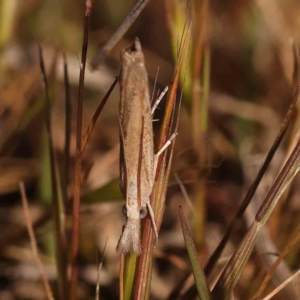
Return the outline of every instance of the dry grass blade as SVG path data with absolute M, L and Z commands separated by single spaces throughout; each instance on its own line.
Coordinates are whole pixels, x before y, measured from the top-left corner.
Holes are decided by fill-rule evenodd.
M 259 289 L 252 299 L 253 300 L 259 299 L 262 293 L 266 287 L 271 278 L 274 273 L 276 269 L 292 248 L 299 240 L 300 238 L 300 227 L 298 227 L 298 229 L 295 234 L 294 234 L 285 248 L 280 254 L 276 261 L 264 279 Z
M 75 175 L 74 183 L 73 202 L 73 217 L 72 238 L 72 242 L 71 275 L 70 298 L 71 300 L 75 300 L 76 296 L 78 271 L 78 267 L 77 263 L 79 247 L 79 234 L 80 212 L 81 184 L 81 177 L 82 151 L 81 153 L 82 145 L 82 119 L 83 107 L 84 85 L 85 70 L 87 53 L 89 32 L 90 20 L 92 8 L 92 0 L 86 2 L 86 6 L 84 28 L 84 34 L 83 39 L 79 81 L 78 96 L 77 124 L 76 145 L 76 152 Z
M 299 140 L 288 160 L 277 178 L 256 215 L 255 220 L 252 224 L 227 265 L 224 270 L 213 291 L 213 296 L 217 299 L 228 299 L 230 296 L 249 258 L 258 236 L 264 226 L 269 218 L 280 197 L 291 182 L 299 170 L 300 152 L 300 140 Z
M 299 270 L 296 272 L 289 278 L 279 286 L 275 289 L 268 295 L 261 300 L 267 300 L 271 299 L 274 296 L 288 284 L 298 276 L 300 275 L 300 270 Z
M 40 259 L 37 245 L 30 215 L 28 206 L 28 202 L 25 189 L 24 184 L 23 182 L 20 182 L 19 187 L 20 185 L 20 190 L 22 201 L 23 207 L 26 223 L 27 229 L 30 239 L 33 254 L 37 264 L 43 283 L 48 300 L 54 300 L 54 298 L 47 278 L 44 270 L 43 265 Z
M 64 206 L 61 196 L 60 198 L 61 193 L 59 191 L 60 186 L 59 181 L 59 175 L 57 167 L 57 163 L 53 140 L 51 117 L 51 105 L 49 93 L 49 89 L 43 56 L 41 47 L 39 45 L 39 52 L 40 66 L 42 74 L 45 87 L 45 114 L 47 134 L 48 141 L 49 147 L 50 158 L 51 176 L 51 185 L 53 197 L 52 202 L 54 213 L 55 234 L 56 246 L 56 260 L 58 275 L 59 296 L 64 300 L 67 296 L 67 248 L 65 232 L 65 217 Z
M 136 4 L 123 22 L 104 46 L 101 50 L 99 54 L 94 58 L 91 64 L 92 68 L 96 68 L 97 66 L 101 64 L 101 63 L 107 55 L 117 43 L 124 35 L 136 19 L 138 17 L 149 1 L 150 0 L 138 0 Z
M 296 105 L 298 99 L 299 97 L 300 87 L 299 85 L 288 110 L 279 132 L 257 176 L 248 191 L 245 197 L 242 202 L 241 206 L 236 214 L 235 218 L 233 220 L 230 224 L 223 238 L 218 246 L 211 256 L 205 268 L 206 275 L 210 274 L 215 264 L 220 257 L 226 245 L 229 240 L 232 233 L 236 227 L 239 221 L 243 215 L 251 200 L 261 180 L 272 160 L 274 155 L 280 144 L 291 121 Z

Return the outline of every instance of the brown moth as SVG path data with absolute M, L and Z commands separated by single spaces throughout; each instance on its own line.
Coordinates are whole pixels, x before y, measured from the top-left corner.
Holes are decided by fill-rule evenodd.
M 126 202 L 123 211 L 127 219 L 117 247 L 118 252 L 125 253 L 133 252 L 139 255 L 141 250 L 140 244 L 141 228 L 141 221 L 149 212 L 156 236 L 157 232 L 152 209 L 150 205 L 150 196 L 153 188 L 154 178 L 155 159 L 153 145 L 153 133 L 151 107 L 148 84 L 148 76 L 145 66 L 144 57 L 139 40 L 136 38 L 134 44 L 129 48 L 124 49 L 121 54 L 120 90 L 121 94 L 119 109 L 120 143 L 120 186 Z

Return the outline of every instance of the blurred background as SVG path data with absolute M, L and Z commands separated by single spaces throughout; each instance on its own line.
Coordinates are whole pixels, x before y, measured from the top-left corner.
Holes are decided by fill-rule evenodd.
M 190 14 L 193 23 L 189 54 L 183 67 L 182 84 L 178 91 L 178 100 L 183 97 L 178 134 L 166 202 L 166 210 L 158 243 L 156 247 L 151 299 L 166 299 L 177 283 L 182 274 L 191 272 L 178 219 L 178 206 L 182 205 L 191 222 L 191 226 L 203 266 L 234 216 L 241 200 L 257 173 L 278 132 L 299 80 L 299 51 L 300 5 L 298 0 L 260 0 L 192 1 L 188 12 L 186 1 L 151 0 L 133 25 L 100 66 L 93 72 L 88 64 L 113 33 L 135 4 L 134 0 L 94 0 L 91 22 L 84 97 L 83 130 L 85 130 L 101 100 L 119 73 L 120 68 L 119 57 L 121 49 L 130 46 L 135 37 L 139 37 L 144 51 L 151 95 L 153 90 L 154 100 L 172 79 L 185 18 Z M 52 197 L 49 149 L 45 125 L 45 91 L 39 66 L 38 43 L 42 47 L 49 84 L 54 147 L 60 172 L 64 175 L 65 119 L 65 88 L 63 68 L 63 52 L 66 56 L 69 74 L 71 106 L 70 169 L 67 175 L 67 199 L 72 197 L 79 70 L 83 33 L 85 2 L 65 0 L 0 0 L 0 225 L 0 299 L 45 299 L 45 293 L 29 242 L 19 189 L 19 181 L 25 182 L 32 220 L 42 261 L 49 279 L 55 291 L 55 247 L 51 217 L 51 201 Z M 102 252 L 107 238 L 107 246 L 100 278 L 102 299 L 118 299 L 119 256 L 115 250 L 125 219 L 122 214 L 123 198 L 119 190 L 119 150 L 118 113 L 119 87 L 116 86 L 97 123 L 83 157 L 83 194 L 81 210 L 80 276 L 78 300 L 94 298 L 97 275 L 97 254 Z M 283 198 L 263 235 L 263 244 L 258 246 L 236 289 L 236 298 L 253 295 L 270 264 L 265 253 L 278 253 L 298 225 L 300 207 L 297 179 Z M 226 250 L 220 267 L 224 264 L 254 218 L 254 214 L 268 191 L 282 164 L 297 132 L 298 117 L 295 115 L 295 125 L 290 129 L 261 184 L 250 207 Z M 300 266 L 299 241 L 279 269 L 279 278 L 286 278 Z M 296 279 L 294 288 L 287 287 L 277 299 L 295 299 L 295 287 L 300 286 Z M 163 99 L 155 114 L 154 133 L 159 129 L 165 103 Z M 66 230 L 70 239 L 71 207 L 66 203 Z M 270 282 L 269 291 L 276 283 Z

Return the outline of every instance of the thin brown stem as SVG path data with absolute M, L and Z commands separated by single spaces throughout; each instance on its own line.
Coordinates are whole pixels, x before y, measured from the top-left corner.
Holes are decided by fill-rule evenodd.
M 71 130 L 71 126 L 72 108 L 71 104 L 70 87 L 68 71 L 67 60 L 65 53 L 63 54 L 64 68 L 64 72 L 65 94 L 65 136 L 64 157 L 64 173 L 62 177 L 62 190 L 64 198 L 64 203 L 65 205 L 68 198 L 68 196 L 67 192 L 69 177 L 70 155 L 70 150 Z
M 91 12 L 92 8 L 92 0 L 86 1 L 86 8 L 84 26 L 84 33 L 83 40 L 81 61 L 80 68 L 79 83 L 78 98 L 77 121 L 76 144 L 76 151 L 75 174 L 74 184 L 73 207 L 73 220 L 72 235 L 72 239 L 71 276 L 70 299 L 75 300 L 76 296 L 78 276 L 78 266 L 79 236 L 80 212 L 81 186 L 82 153 L 81 151 L 82 145 L 82 119 L 83 107 L 84 85 L 85 72 L 88 43 L 89 32 Z
M 110 88 L 102 100 L 95 113 L 90 123 L 87 128 L 83 138 L 81 152 L 83 153 L 85 149 L 89 139 L 92 133 L 96 123 L 107 101 L 114 88 L 118 81 L 118 78 L 116 78 L 112 84 Z
M 25 183 L 21 182 L 19 184 L 22 201 L 23 209 L 25 217 L 27 229 L 30 239 L 33 255 L 40 273 L 48 300 L 54 300 L 53 294 L 51 290 L 49 282 L 45 273 L 45 271 L 42 263 L 39 256 L 39 253 L 35 236 L 29 211 L 28 202 L 25 189 L 24 184 Z

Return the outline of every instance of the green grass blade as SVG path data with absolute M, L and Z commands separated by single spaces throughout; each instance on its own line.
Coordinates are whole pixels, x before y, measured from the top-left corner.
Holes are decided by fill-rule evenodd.
M 190 231 L 188 226 L 181 206 L 179 208 L 179 212 L 181 223 L 184 238 L 190 261 L 192 268 L 196 286 L 198 293 L 199 296 L 201 300 L 211 299 L 211 294 L 209 288 L 208 288 L 205 275 L 200 264 L 199 258 L 193 241 L 191 236 Z
M 65 217 L 64 206 L 62 200 L 62 196 L 59 182 L 60 182 L 58 170 L 57 166 L 57 162 L 53 139 L 53 135 L 51 115 L 51 102 L 49 90 L 49 85 L 44 62 L 41 45 L 38 47 L 39 53 L 40 66 L 44 84 L 45 86 L 45 121 L 48 144 L 49 148 L 50 166 L 51 181 L 52 197 L 52 207 L 54 212 L 53 216 L 54 221 L 54 225 L 56 253 L 56 260 L 58 276 L 58 286 L 60 298 L 65 299 L 67 295 L 67 249 L 66 251 L 67 246 L 65 232 Z
M 135 254 L 131 253 L 132 254 L 127 255 L 125 264 L 124 279 L 125 277 L 124 284 L 124 300 L 128 300 L 132 298 L 131 297 L 133 289 L 135 273 L 136 267 L 137 257 Z

